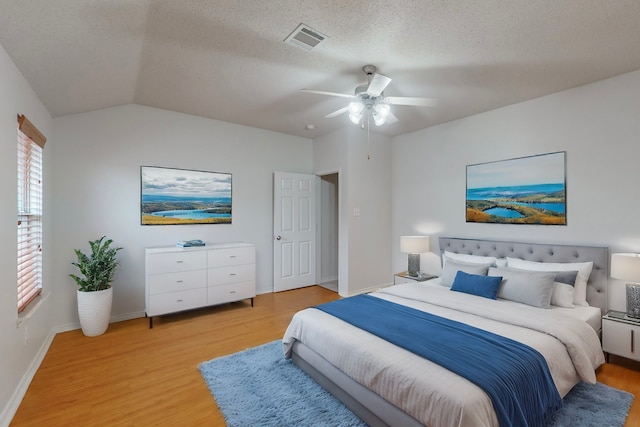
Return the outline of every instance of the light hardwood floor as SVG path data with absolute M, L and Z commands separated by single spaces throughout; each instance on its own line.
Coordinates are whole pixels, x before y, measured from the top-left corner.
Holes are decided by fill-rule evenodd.
M 224 420 L 198 370 L 198 363 L 281 338 L 293 314 L 300 309 L 338 298 L 337 294 L 317 285 L 297 290 L 256 296 L 255 308 L 243 302 L 157 318 L 152 329 L 148 329 L 148 319 L 137 319 L 111 324 L 107 332 L 100 337 L 86 338 L 79 330 L 62 333 L 56 336 L 40 368 L 36 374 L 10 426 L 224 426 Z M 631 392 L 639 397 L 634 402 L 626 426 L 640 426 L 640 364 L 613 358 L 598 371 L 598 381 Z

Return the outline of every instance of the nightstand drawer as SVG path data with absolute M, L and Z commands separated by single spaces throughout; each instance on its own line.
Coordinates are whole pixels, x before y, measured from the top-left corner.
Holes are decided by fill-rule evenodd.
M 397 285 L 407 283 L 420 283 L 437 278 L 438 276 L 423 273 L 421 276 L 410 276 L 405 272 L 404 272 L 394 274 L 394 285 Z
M 620 356 L 636 360 L 640 360 L 640 325 L 638 326 L 606 318 L 602 319 L 602 339 L 603 351 Z
M 401 276 L 395 275 L 394 278 L 394 285 L 396 285 L 406 283 L 416 283 L 416 280 Z

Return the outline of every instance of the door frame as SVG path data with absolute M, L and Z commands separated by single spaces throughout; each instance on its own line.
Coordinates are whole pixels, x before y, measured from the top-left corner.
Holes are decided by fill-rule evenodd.
M 343 260 L 347 253 L 345 248 L 347 240 L 344 239 L 342 235 L 345 229 L 343 221 L 342 208 L 343 181 L 341 168 L 333 168 L 331 169 L 321 170 L 314 173 L 317 177 L 317 190 L 320 188 L 321 177 L 327 175 L 338 174 L 338 187 L 337 191 L 338 207 L 337 211 L 338 233 L 338 293 L 342 296 L 347 296 L 347 282 L 343 276 L 343 271 L 345 274 L 349 271 L 346 263 L 349 258 Z M 316 272 L 321 271 L 322 264 L 321 253 L 321 215 L 321 201 L 316 200 L 316 218 L 317 226 L 316 231 L 317 235 L 316 240 Z M 316 190 L 317 198 L 319 194 L 321 200 L 321 193 Z M 321 277 L 319 272 L 316 277 Z

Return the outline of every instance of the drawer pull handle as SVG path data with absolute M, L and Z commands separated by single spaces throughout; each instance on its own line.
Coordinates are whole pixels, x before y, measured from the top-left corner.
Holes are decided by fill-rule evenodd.
M 635 351 L 634 348 L 634 331 L 632 328 L 631 333 L 631 352 L 633 353 Z
M 183 300 L 182 299 L 178 299 L 177 302 L 183 302 Z
M 231 255 L 230 258 L 236 258 L 236 256 L 235 255 Z
M 183 261 L 182 260 L 178 260 L 178 261 L 175 262 L 177 263 L 183 263 Z
M 232 294 L 236 293 L 236 291 L 230 291 L 231 295 Z
M 233 273 L 228 274 L 231 276 L 235 276 L 237 274 Z
M 178 280 L 175 282 L 179 283 L 183 283 L 183 280 Z

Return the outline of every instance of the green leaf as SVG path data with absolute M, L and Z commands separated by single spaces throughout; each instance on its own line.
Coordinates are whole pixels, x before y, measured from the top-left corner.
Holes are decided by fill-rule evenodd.
M 114 242 L 110 239 L 105 240 L 105 235 L 99 239 L 88 242 L 91 250 L 91 255 L 87 255 L 78 249 L 74 249 L 77 260 L 70 263 L 77 268 L 83 277 L 80 277 L 74 274 L 70 274 L 78 286 L 80 291 L 89 292 L 108 289 L 113 280 L 118 263 L 116 256 L 121 247 L 114 248 L 109 246 Z

